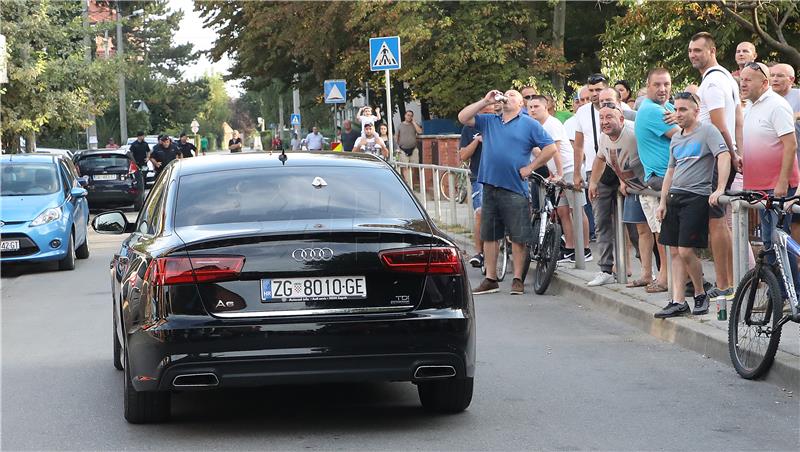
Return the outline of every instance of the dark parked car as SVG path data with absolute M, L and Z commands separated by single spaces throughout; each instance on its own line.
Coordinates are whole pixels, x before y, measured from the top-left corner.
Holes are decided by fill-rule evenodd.
M 100 233 L 130 233 L 110 264 L 113 292 L 114 366 L 124 370 L 125 419 L 133 423 L 165 421 L 170 415 L 170 392 L 213 388 L 343 381 L 409 381 L 416 384 L 423 407 L 436 412 L 460 412 L 471 403 L 475 359 L 475 323 L 473 301 L 459 250 L 451 240 L 436 228 L 396 172 L 384 162 L 369 155 L 344 153 L 289 153 L 284 163 L 278 156 L 259 153 L 184 159 L 169 164 L 157 181 L 134 225 L 119 211 L 97 215 L 92 226 Z
M 87 186 L 89 203 L 91 208 L 96 208 L 102 206 L 120 206 L 133 204 L 136 210 L 140 210 L 143 204 L 145 195 L 143 174 L 129 153 L 123 150 L 107 150 L 85 151 L 77 156 L 75 162 L 81 174 L 89 177 Z

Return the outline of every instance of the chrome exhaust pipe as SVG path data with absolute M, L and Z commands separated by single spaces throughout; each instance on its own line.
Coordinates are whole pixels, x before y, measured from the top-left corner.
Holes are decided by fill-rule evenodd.
M 218 386 L 219 382 L 218 377 L 212 373 L 198 373 L 194 374 L 185 374 L 177 376 L 173 379 L 172 386 L 179 388 L 193 387 L 197 388 L 204 387 L 213 387 Z
M 414 380 L 422 380 L 439 379 L 455 377 L 456 375 L 456 371 L 454 367 L 449 365 L 425 365 L 417 367 L 414 373 Z

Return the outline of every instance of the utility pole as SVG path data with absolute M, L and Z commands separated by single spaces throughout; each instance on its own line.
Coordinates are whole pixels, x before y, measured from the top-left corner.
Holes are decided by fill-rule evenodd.
M 300 92 L 296 85 L 299 79 L 298 75 L 295 73 L 294 79 L 295 83 L 295 87 L 293 89 L 293 114 L 300 114 Z M 299 140 L 300 134 L 300 126 L 294 126 L 293 128 L 297 134 Z
M 283 98 L 284 94 L 282 91 L 278 96 L 278 111 L 279 119 L 278 117 L 279 127 L 279 137 L 280 135 L 281 137 L 284 126 L 283 103 Z
M 92 61 L 92 52 L 91 39 L 89 31 L 89 0 L 83 0 L 83 25 L 85 30 L 84 45 L 85 46 L 84 57 L 86 63 L 90 65 Z M 87 129 L 87 149 L 97 149 L 98 140 L 97 135 L 96 120 L 94 114 L 90 111 L 88 114 L 88 120 L 90 124 Z M 92 100 L 90 95 L 89 100 L 90 105 Z
M 552 47 L 559 52 L 562 57 L 564 53 L 565 23 L 566 11 L 566 0 L 560 0 L 554 5 L 553 26 L 553 36 Z M 562 75 L 554 73 L 552 77 L 553 86 L 557 92 L 563 92 L 565 83 L 564 78 Z
M 125 145 L 128 139 L 127 120 L 126 86 L 125 81 L 125 69 L 119 71 L 118 76 L 118 95 L 119 107 L 120 129 L 120 145 Z M 120 2 L 117 0 L 117 19 L 116 23 L 117 41 L 117 54 L 122 60 L 124 53 L 123 35 L 122 24 L 122 15 L 120 9 Z

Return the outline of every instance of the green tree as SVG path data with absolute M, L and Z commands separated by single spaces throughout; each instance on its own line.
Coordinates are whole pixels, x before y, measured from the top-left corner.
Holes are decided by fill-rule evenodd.
M 203 79 L 208 86 L 208 95 L 206 100 L 201 107 L 198 117 L 198 121 L 203 134 L 212 133 L 220 140 L 223 135 L 223 122 L 227 122 L 231 121 L 230 98 L 226 91 L 224 82 L 219 74 L 213 74 L 211 75 L 206 75 Z
M 68 130 L 86 127 L 88 123 L 87 111 L 100 115 L 110 104 L 114 94 L 115 72 L 120 66 L 113 60 L 96 60 L 90 63 L 85 62 L 85 36 L 94 36 L 95 30 L 86 28 L 83 23 L 81 2 L 10 0 L 3 2 L 0 11 L 4 34 L 7 38 L 9 83 L 2 86 L 2 124 L 0 128 L 4 142 L 16 146 L 18 136 L 26 136 L 29 148 L 35 144 L 35 136 L 46 127 L 55 130 Z

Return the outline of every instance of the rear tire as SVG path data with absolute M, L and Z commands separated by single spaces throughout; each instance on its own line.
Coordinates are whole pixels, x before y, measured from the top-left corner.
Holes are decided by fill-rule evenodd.
M 505 238 L 504 238 L 499 241 L 496 274 L 497 281 L 503 281 L 506 275 L 508 267 L 509 253 L 509 246 Z
M 546 226 L 544 239 L 536 266 L 535 278 L 533 284 L 535 293 L 540 295 L 545 293 L 551 281 L 556 268 L 559 257 L 560 248 L 561 226 L 557 223 L 553 223 Z
M 420 382 L 417 384 L 419 397 L 423 408 L 428 411 L 438 413 L 457 413 L 463 411 L 470 405 L 472 399 L 474 378 L 453 378 L 444 380 Z
M 85 235 L 85 240 L 83 244 L 75 250 L 75 254 L 78 259 L 86 259 L 90 257 L 89 245 L 88 230 Z
M 127 421 L 132 424 L 155 423 L 164 422 L 169 420 L 171 412 L 171 393 L 163 391 L 136 391 L 132 384 L 130 372 L 130 367 L 127 357 L 127 350 L 125 350 L 126 365 L 124 367 L 124 416 Z
M 71 233 L 68 243 L 67 254 L 64 258 L 58 261 L 58 270 L 74 270 L 75 266 L 76 253 L 75 249 L 74 240 L 74 233 Z
M 762 265 L 757 279 L 765 285 L 766 292 L 761 298 L 756 293 L 751 314 L 751 320 L 763 320 L 766 316 L 770 316 L 765 326 L 749 325 L 745 323 L 746 307 L 750 292 L 759 288 L 753 286 L 756 279 L 756 269 L 751 270 L 744 275 L 737 289 L 735 297 L 730 308 L 728 331 L 728 339 L 729 351 L 733 366 L 739 375 L 746 379 L 757 379 L 767 372 L 773 362 L 780 341 L 781 329 L 775 327 L 782 316 L 783 300 L 781 286 L 772 270 L 768 266 Z

